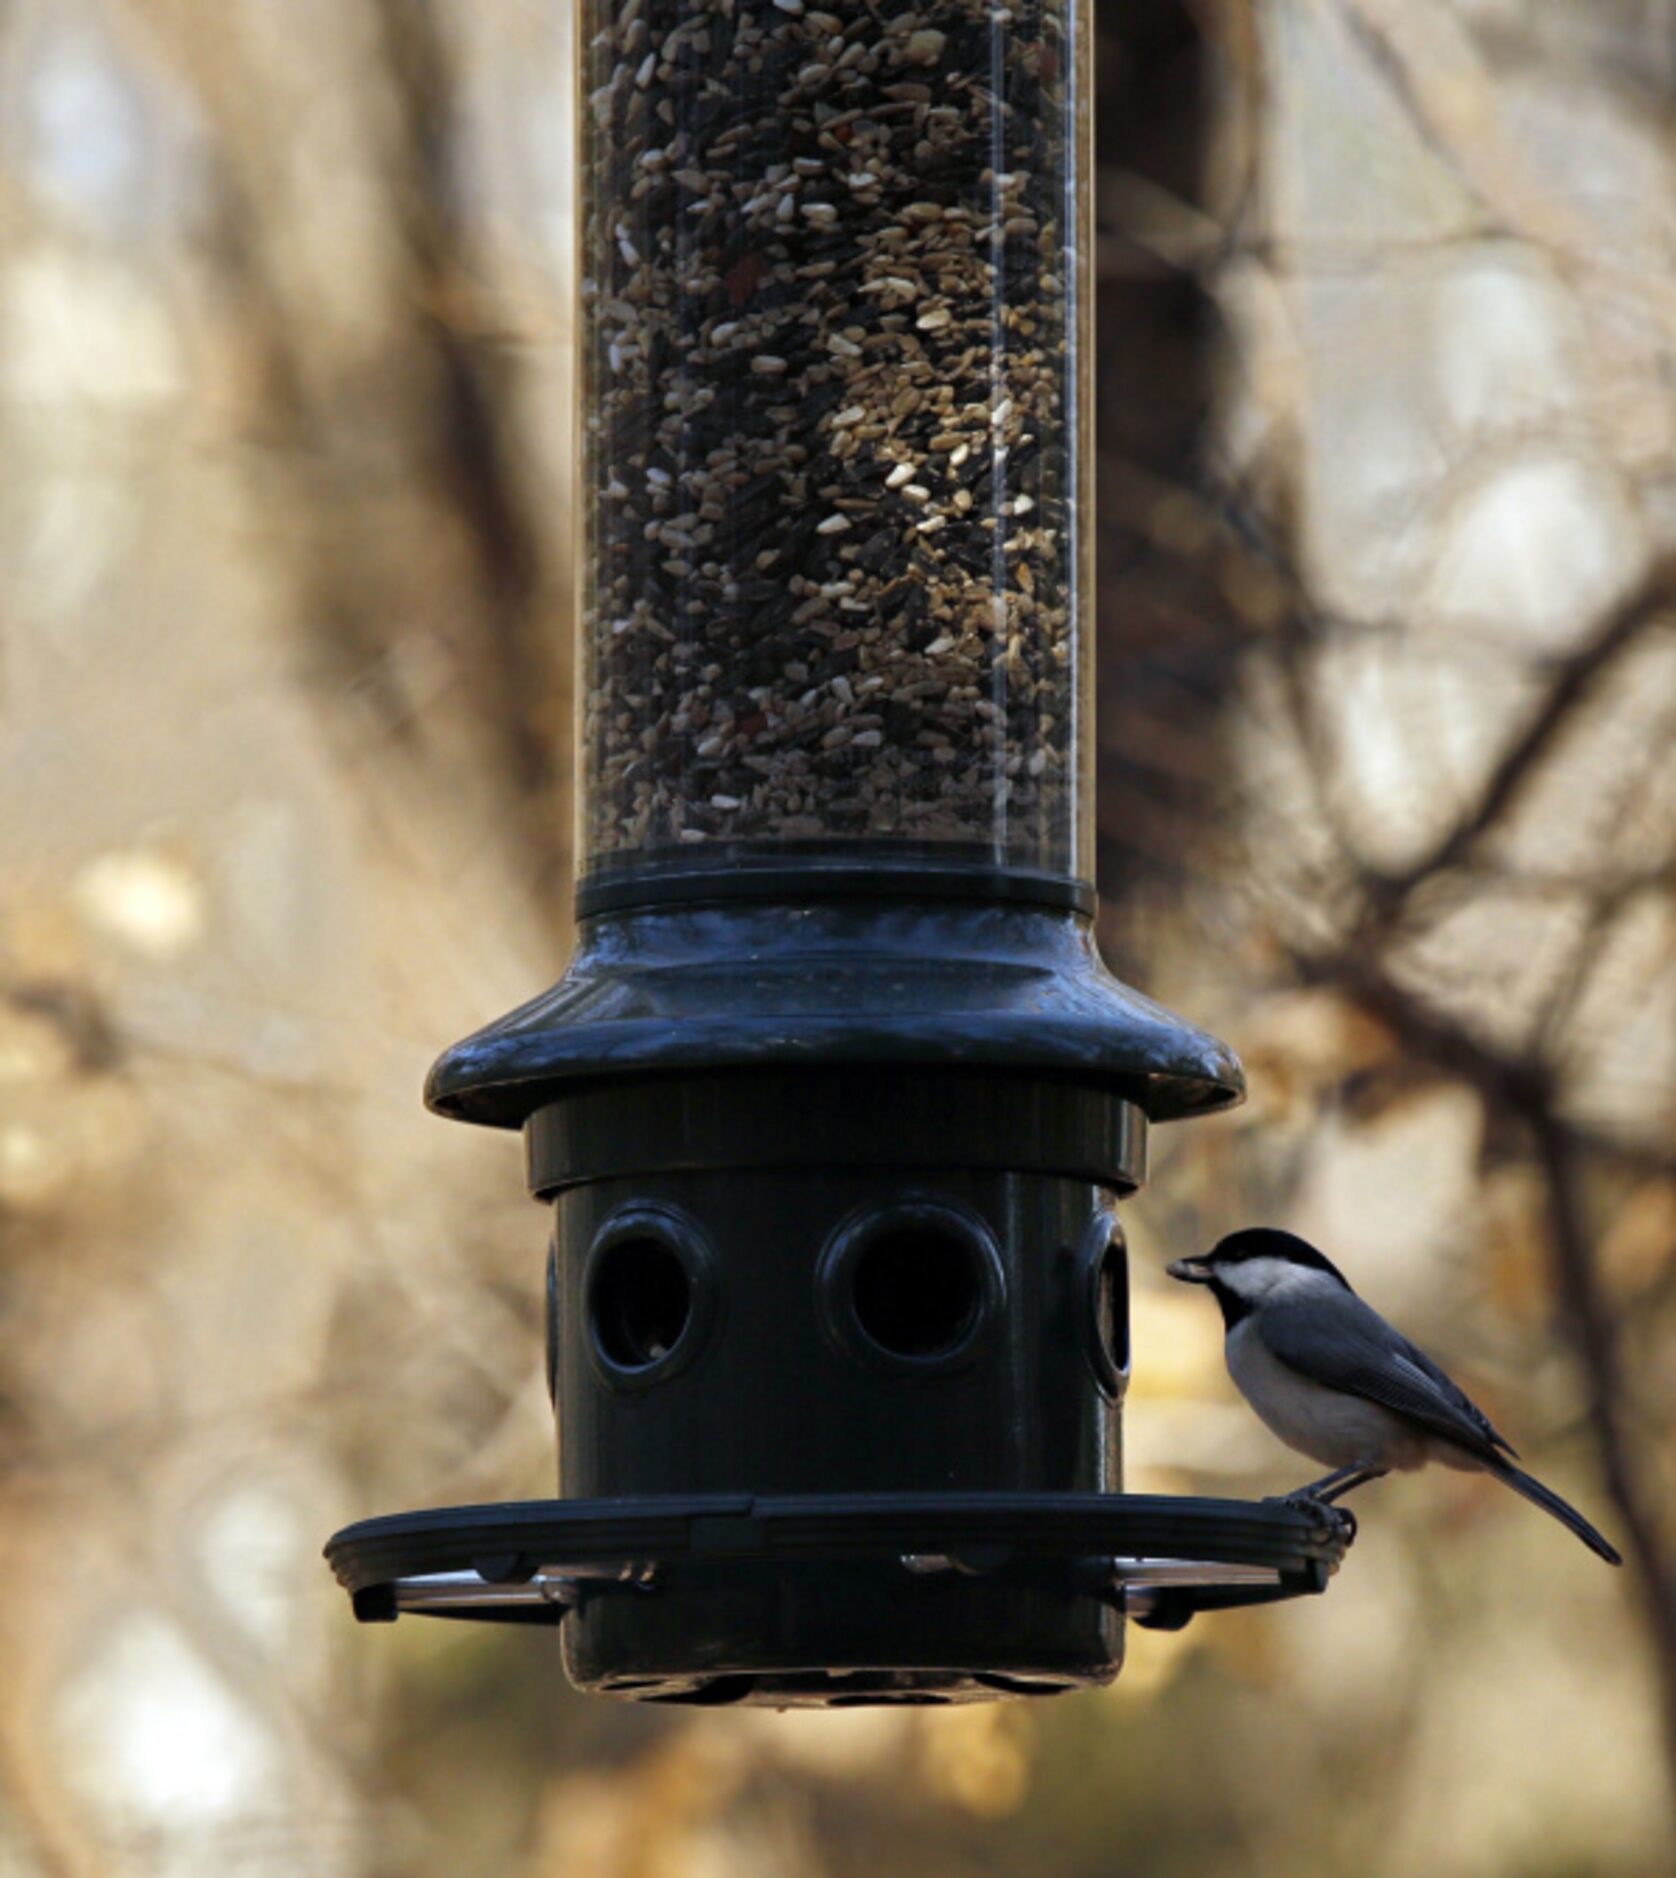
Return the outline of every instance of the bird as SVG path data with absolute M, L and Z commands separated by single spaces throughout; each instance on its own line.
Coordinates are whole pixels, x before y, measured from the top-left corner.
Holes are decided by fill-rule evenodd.
M 1359 1296 L 1335 1264 L 1306 1239 L 1282 1230 L 1259 1227 L 1232 1232 L 1202 1256 L 1177 1259 L 1166 1267 L 1171 1278 L 1208 1287 L 1223 1312 L 1226 1362 L 1233 1381 L 1264 1423 L 1285 1445 L 1334 1471 L 1286 1498 L 1328 1505 L 1356 1487 L 1393 1471 L 1412 1471 L 1429 1463 L 1488 1473 L 1558 1520 L 1608 1564 L 1622 1565 L 1620 1553 L 1575 1508 L 1515 1464 L 1516 1451 L 1449 1376 Z

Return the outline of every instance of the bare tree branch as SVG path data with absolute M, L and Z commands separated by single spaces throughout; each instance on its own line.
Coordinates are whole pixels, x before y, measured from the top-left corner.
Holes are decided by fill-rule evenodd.
M 1614 606 L 1590 638 L 1557 666 L 1541 704 L 1501 758 L 1472 809 L 1430 851 L 1396 874 L 1368 870 L 1372 923 L 1385 924 L 1422 883 L 1458 865 L 1514 809 L 1523 790 L 1574 721 L 1579 710 L 1610 666 L 1652 626 L 1668 616 L 1676 597 L 1676 557 L 1664 557 Z

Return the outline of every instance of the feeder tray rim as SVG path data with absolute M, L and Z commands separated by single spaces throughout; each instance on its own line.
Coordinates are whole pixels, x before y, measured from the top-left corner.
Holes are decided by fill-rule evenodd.
M 1261 1600 L 1322 1590 L 1350 1544 L 1351 1523 L 1335 1509 L 1284 1502 L 1119 1494 L 1000 1492 L 968 1494 L 711 1495 L 525 1502 L 422 1510 L 361 1521 L 333 1535 L 324 1552 L 362 1621 L 389 1621 L 404 1611 L 470 1617 L 558 1620 L 584 1591 L 652 1589 L 659 1567 L 733 1560 L 787 1564 L 894 1560 L 912 1575 L 969 1575 L 1045 1565 L 1082 1573 L 1087 1590 L 1212 1590 L 1224 1605 L 1246 1592 Z

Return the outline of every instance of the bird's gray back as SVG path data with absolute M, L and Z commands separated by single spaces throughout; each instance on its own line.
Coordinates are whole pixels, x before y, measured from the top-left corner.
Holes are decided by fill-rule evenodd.
M 1311 1288 L 1276 1297 L 1257 1316 L 1253 1327 L 1271 1354 L 1303 1377 L 1386 1407 L 1489 1462 L 1512 1450 L 1477 1406 L 1436 1364 L 1354 1293 L 1336 1285 L 1331 1290 Z

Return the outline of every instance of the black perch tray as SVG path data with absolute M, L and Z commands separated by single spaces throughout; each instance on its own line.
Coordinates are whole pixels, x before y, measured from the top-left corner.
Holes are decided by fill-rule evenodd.
M 1321 1593 L 1350 1545 L 1354 1523 L 1339 1509 L 1308 1502 L 1057 1493 L 893 1494 L 781 1496 L 713 1495 L 527 1502 L 418 1511 L 363 1520 L 335 1534 L 324 1551 L 360 1622 L 393 1621 L 404 1613 L 554 1626 L 584 1600 L 605 1596 L 652 1597 L 688 1569 L 741 1565 L 782 1567 L 892 1561 L 915 1580 L 1016 1579 L 1051 1595 L 1097 1597 L 1145 1626 L 1175 1630 L 1198 1613 Z M 736 1671 L 715 1677 L 710 1694 L 690 1691 L 678 1699 L 711 1702 L 742 1699 L 752 1678 Z M 1069 1684 L 1020 1685 L 1016 1692 L 1051 1693 Z

